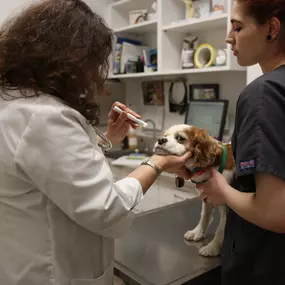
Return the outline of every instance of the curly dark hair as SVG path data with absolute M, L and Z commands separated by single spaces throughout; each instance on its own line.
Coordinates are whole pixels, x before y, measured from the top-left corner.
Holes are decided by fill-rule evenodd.
M 58 97 L 85 116 L 87 120 L 93 124 L 98 124 L 99 107 L 95 99 L 95 93 L 102 92 L 107 78 L 109 65 L 109 56 L 112 51 L 113 33 L 105 24 L 102 18 L 96 14 L 81 0 L 46 0 L 36 4 L 31 5 L 20 14 L 3 25 L 0 31 L 0 83 L 3 92 L 2 96 L 12 89 L 19 89 L 23 96 L 27 96 L 25 90 L 33 90 L 32 96 L 37 96 L 41 93 L 49 94 Z M 95 87 L 95 92 L 92 87 Z

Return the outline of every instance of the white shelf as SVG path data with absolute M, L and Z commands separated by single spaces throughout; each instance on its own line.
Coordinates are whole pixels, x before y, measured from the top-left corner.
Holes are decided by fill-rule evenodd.
M 114 8 L 118 7 L 125 6 L 129 5 L 132 1 L 133 0 L 121 0 L 116 2 L 110 5 L 112 6 L 110 7 Z
M 148 72 L 144 73 L 145 72 L 141 73 L 134 73 L 124 74 L 120 74 L 110 75 L 108 79 L 124 79 L 133 78 L 148 77 L 161 75 L 162 74 L 158 72 L 154 72 L 146 73 Z
M 122 32 L 128 33 L 141 34 L 157 32 L 157 20 L 151 20 L 153 21 L 148 21 L 132 25 L 130 25 L 120 28 L 114 29 L 114 32 L 117 33 L 124 33 Z
M 230 70 L 228 66 L 211 66 L 213 67 L 203 68 L 183 69 L 179 70 L 166 70 L 162 73 L 165 75 L 180 75 L 187 74 L 200 73 L 217 72 L 229 71 Z
M 227 13 L 223 13 L 223 14 L 216 15 L 212 15 L 206 18 L 201 19 L 185 20 L 173 23 L 169 25 L 163 26 L 162 29 L 164 31 L 170 31 L 184 33 L 191 31 L 208 31 L 217 29 L 222 28 L 224 27 L 226 30 L 227 24 L 228 15 Z
M 117 1 L 110 5 L 111 8 L 117 10 L 125 10 L 127 11 L 139 9 L 145 9 L 146 7 L 151 5 L 154 1 L 155 0 L 119 0 L 121 1 Z
M 170 70 L 166 70 L 162 72 L 139 73 L 121 74 L 117 74 L 109 76 L 109 79 L 120 79 L 139 78 L 148 77 L 165 76 L 194 74 L 200 73 L 217 72 L 225 72 L 234 71 L 227 66 L 223 66 L 219 67 L 215 66 L 215 67 L 202 68 L 198 69 L 199 68 L 190 69 Z M 239 69 L 235 71 L 243 71 Z

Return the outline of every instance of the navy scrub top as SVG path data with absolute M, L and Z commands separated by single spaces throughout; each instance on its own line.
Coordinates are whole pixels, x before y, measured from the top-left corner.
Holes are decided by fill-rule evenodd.
M 254 81 L 245 88 L 240 96 L 237 104 L 235 128 L 232 140 L 232 145 L 237 168 L 237 173 L 234 187 L 243 192 L 256 192 L 254 173 L 265 172 L 279 177 L 285 180 L 285 64 L 271 72 L 263 75 Z M 224 246 L 222 252 L 222 285 L 248 284 L 285 285 L 285 235 L 268 231 L 248 222 L 229 209 L 225 233 Z

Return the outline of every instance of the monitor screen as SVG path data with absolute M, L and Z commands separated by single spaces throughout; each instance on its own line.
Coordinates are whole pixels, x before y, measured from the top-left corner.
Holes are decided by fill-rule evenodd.
M 206 129 L 209 133 L 209 135 L 213 136 L 218 139 L 222 140 L 228 104 L 228 100 L 194 100 L 189 102 L 188 109 L 186 115 L 185 122 L 186 124 L 195 126 L 202 129 Z

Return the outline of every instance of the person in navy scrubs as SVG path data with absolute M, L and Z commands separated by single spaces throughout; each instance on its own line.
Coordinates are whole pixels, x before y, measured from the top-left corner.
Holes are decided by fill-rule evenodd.
M 281 285 L 285 284 L 285 269 L 282 261 L 285 254 L 285 94 L 285 0 L 236 0 L 233 5 L 231 20 L 232 28 L 227 37 L 227 41 L 232 47 L 233 52 L 241 66 L 248 66 L 259 64 L 263 72 L 261 76 L 247 86 L 240 95 L 236 109 L 235 130 L 232 139 L 232 143 L 236 165 L 236 180 L 233 187 L 229 186 L 223 176 L 213 169 L 211 179 L 205 183 L 198 185 L 202 198 L 207 198 L 216 205 L 224 203 L 229 207 L 224 244 L 222 252 L 222 285 L 256 284 L 262 284 Z

